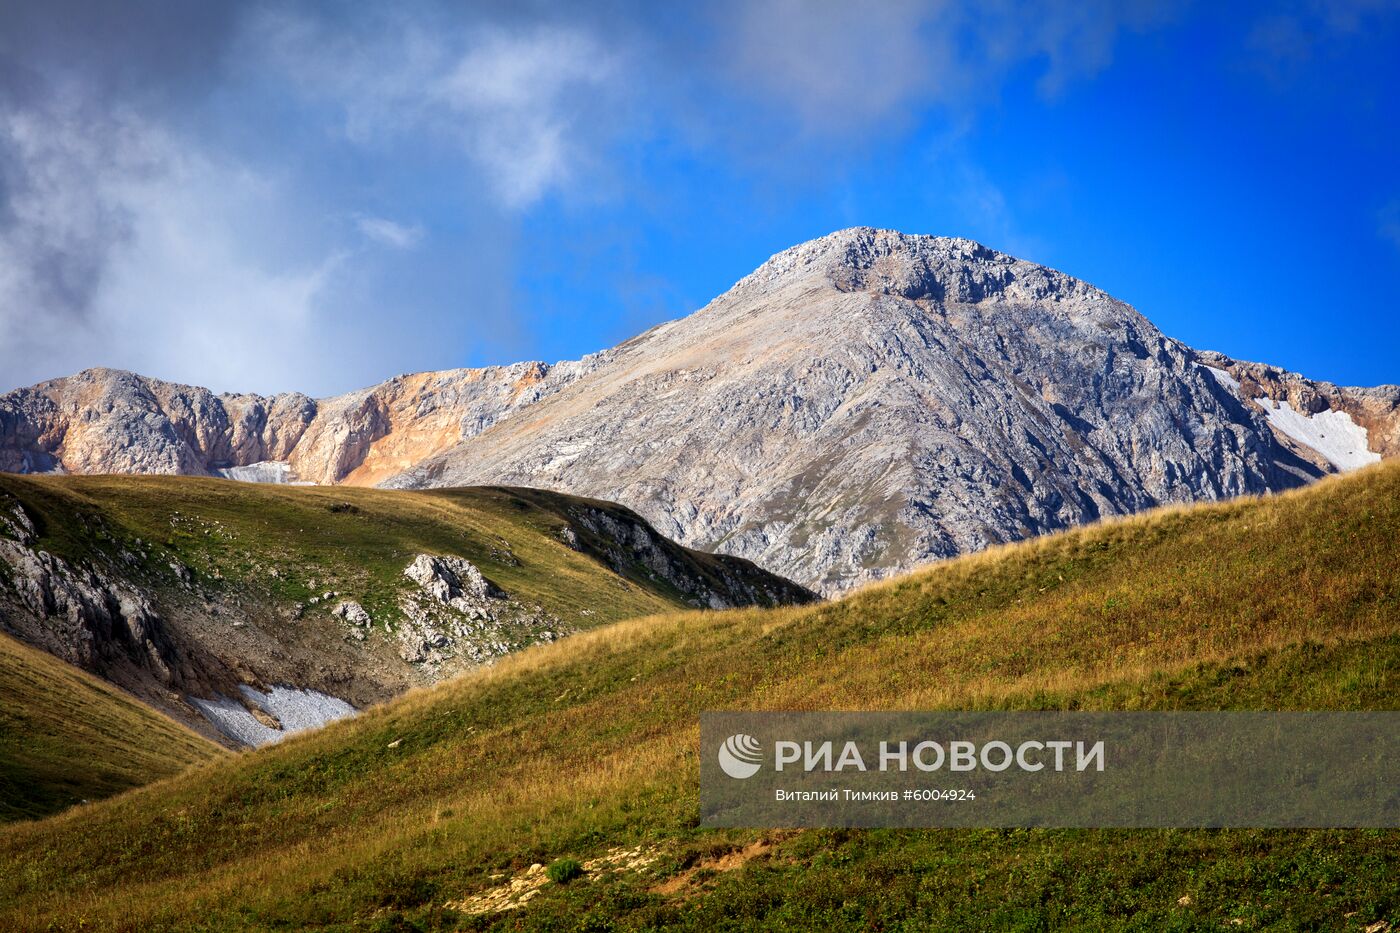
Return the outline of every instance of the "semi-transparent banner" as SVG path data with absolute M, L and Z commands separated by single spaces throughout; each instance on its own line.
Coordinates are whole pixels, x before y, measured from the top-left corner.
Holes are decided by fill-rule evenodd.
M 883 713 L 713 712 L 701 716 L 701 814 L 704 825 L 758 827 L 1400 827 L 1400 712 L 1309 713 L 1305 712 L 913 712 Z

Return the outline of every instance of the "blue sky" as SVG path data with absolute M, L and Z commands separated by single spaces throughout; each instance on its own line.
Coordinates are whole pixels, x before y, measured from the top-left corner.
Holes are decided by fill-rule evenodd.
M 967 237 L 1087 279 L 1134 305 L 1168 333 L 1192 344 L 1350 384 L 1400 382 L 1400 3 L 1384 0 L 1258 4 L 1022 3 L 1000 0 L 970 5 L 910 0 L 869 5 L 763 0 L 703 5 L 502 3 L 377 5 L 281 3 L 111 5 L 54 1 L 8 4 L 0 15 L 0 382 L 7 388 L 101 364 L 226 390 L 340 392 L 410 370 L 582 356 L 701 306 L 778 249 L 852 224 Z

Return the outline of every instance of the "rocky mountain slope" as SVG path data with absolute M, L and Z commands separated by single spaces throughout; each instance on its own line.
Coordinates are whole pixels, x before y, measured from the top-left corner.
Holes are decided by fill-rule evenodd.
M 215 394 L 204 388 L 174 384 L 119 370 L 95 369 L 0 396 L 0 471 L 31 473 L 224 475 L 248 480 L 326 484 L 373 485 L 480 431 L 508 413 L 531 404 L 589 370 L 596 360 L 547 366 L 537 363 L 400 376 L 373 388 L 317 402 L 296 392 L 272 396 Z
M 812 601 L 814 595 L 743 560 L 691 551 L 663 538 L 630 510 L 602 502 L 525 489 L 464 489 L 426 493 L 347 489 L 296 489 L 179 477 L 0 477 L 0 629 L 108 680 L 203 733 L 233 744 L 259 744 L 487 662 L 520 648 L 621 619 L 679 608 L 772 605 Z
M 91 371 L 0 397 L 0 468 L 19 471 L 196 473 L 285 481 L 421 487 L 500 483 L 556 489 L 623 502 L 679 542 L 746 558 L 815 588 L 834 593 L 927 561 L 1151 506 L 1281 490 L 1400 450 L 1400 388 L 1346 389 L 1192 349 L 1165 336 L 1132 308 L 1084 282 L 967 241 L 854 228 L 781 252 L 702 310 L 581 361 L 418 374 L 330 400 L 223 396 L 115 371 Z
M 1340 472 L 1400 455 L 1400 386 L 1393 385 L 1369 388 L 1341 387 L 1263 364 L 1237 361 L 1218 353 L 1200 353 L 1204 363 L 1230 375 L 1235 392 L 1264 412 L 1283 440 L 1295 442 L 1295 449 L 1307 457 L 1322 454 L 1321 459 Z M 1308 425 L 1296 426 L 1299 420 L 1336 424 L 1337 429 L 1328 444 L 1325 427 L 1319 429 L 1323 436 L 1303 437 Z M 1325 453 L 1334 451 L 1339 455 L 1329 460 Z M 1291 412 L 1296 418 L 1278 417 Z M 1338 442 L 1353 441 L 1349 446 Z

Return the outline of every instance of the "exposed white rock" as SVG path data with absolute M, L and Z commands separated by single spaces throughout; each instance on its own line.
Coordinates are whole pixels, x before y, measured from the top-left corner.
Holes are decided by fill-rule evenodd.
M 1295 411 L 1288 401 L 1275 401 L 1267 397 L 1261 397 L 1255 401 L 1265 410 L 1270 424 L 1286 435 L 1318 452 L 1342 472 L 1352 471 L 1381 461 L 1381 455 L 1370 450 L 1367 430 L 1354 422 L 1350 414 L 1342 411 L 1327 410 L 1308 415 Z
M 311 482 L 300 480 L 291 465 L 284 461 L 263 461 L 252 464 L 222 468 L 215 471 L 216 475 L 229 479 L 243 482 L 294 485 L 316 485 Z
M 341 602 L 332 610 L 332 614 L 357 627 L 369 627 L 372 623 L 372 618 L 368 611 L 358 602 L 351 600 Z
M 420 554 L 402 571 L 418 588 L 403 595 L 399 604 L 405 618 L 397 630 L 401 645 L 400 656 L 410 663 L 434 667 L 456 656 L 481 664 L 531 643 L 552 641 L 570 630 L 560 620 L 537 609 L 528 609 L 488 580 L 473 563 L 460 557 Z
M 504 593 L 488 581 L 474 564 L 460 557 L 420 554 L 404 569 L 404 575 L 418 584 L 426 592 L 441 602 L 449 603 L 464 596 L 474 600 L 503 598 Z
M 190 697 L 190 702 L 200 710 L 210 722 L 226 736 L 244 745 L 259 746 L 279 741 L 289 735 L 323 726 L 329 722 L 355 715 L 355 708 L 341 699 L 316 691 L 274 685 L 266 693 L 247 686 L 240 686 L 240 690 L 249 703 L 255 704 L 267 717 L 280 724 L 280 728 L 273 728 L 261 721 L 243 704 L 222 695 L 209 699 Z

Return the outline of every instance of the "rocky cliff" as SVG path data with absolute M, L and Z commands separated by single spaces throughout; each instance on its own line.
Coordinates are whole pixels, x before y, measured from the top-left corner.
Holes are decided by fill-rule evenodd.
M 623 502 L 680 542 L 745 558 L 831 593 L 938 558 L 1155 505 L 1278 490 L 1400 451 L 1400 388 L 1347 389 L 1193 349 L 1165 336 L 1131 307 L 1085 282 L 967 241 L 854 228 L 781 252 L 702 310 L 583 360 L 401 376 L 370 389 L 335 398 L 224 396 L 117 372 L 92 371 L 0 397 L 0 468 L 19 471 L 212 473 L 252 479 L 408 487 L 503 483 L 556 489 Z
M 1238 361 L 1218 353 L 1204 352 L 1199 355 L 1206 364 L 1228 374 L 1233 382 L 1227 381 L 1240 397 L 1268 416 L 1281 440 L 1304 456 L 1322 461 L 1324 467 L 1341 470 L 1400 456 L 1400 386 L 1360 387 L 1342 387 L 1264 364 Z M 1352 461 L 1331 462 L 1325 454 L 1338 445 L 1325 443 L 1326 437 L 1303 437 L 1306 428 L 1289 433 L 1295 419 L 1279 418 L 1285 412 L 1291 412 L 1305 422 L 1313 422 L 1317 432 L 1325 433 L 1329 421 L 1337 426 L 1333 441 L 1351 441 Z
M 551 366 L 535 363 L 398 376 L 372 388 L 319 401 L 294 392 L 271 396 L 215 394 L 204 388 L 170 383 L 119 370 L 95 369 L 0 395 L 0 470 L 21 473 L 111 473 L 217 475 L 260 481 L 374 485 L 483 430 L 514 410 L 530 405 L 595 367 L 600 357 Z

